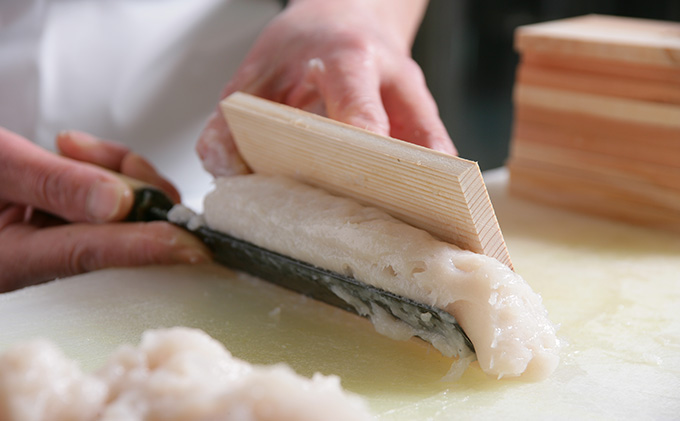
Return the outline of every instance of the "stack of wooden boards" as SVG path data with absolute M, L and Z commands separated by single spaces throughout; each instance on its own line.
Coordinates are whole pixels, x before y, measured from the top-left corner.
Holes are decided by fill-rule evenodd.
M 511 175 L 511 193 L 554 205 L 626 221 L 680 232 L 680 23 L 655 21 L 607 16 L 590 15 L 580 17 L 519 27 L 515 35 L 515 45 L 521 57 L 514 93 L 515 119 L 508 167 Z

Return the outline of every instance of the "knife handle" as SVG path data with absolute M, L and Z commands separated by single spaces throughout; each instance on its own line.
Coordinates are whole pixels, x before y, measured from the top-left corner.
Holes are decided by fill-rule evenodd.
M 174 202 L 160 189 L 152 185 L 125 175 L 117 173 L 112 173 L 122 181 L 129 185 L 133 192 L 134 196 L 133 206 L 127 216 L 124 220 L 128 222 L 146 222 L 150 221 L 163 220 L 167 221 L 167 215 L 170 209 L 174 206 Z

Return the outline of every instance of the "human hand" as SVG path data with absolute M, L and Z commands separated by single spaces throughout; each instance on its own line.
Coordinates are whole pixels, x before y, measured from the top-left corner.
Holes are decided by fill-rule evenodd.
M 0 127 L 0 269 L 0 293 L 51 279 L 114 266 L 135 266 L 149 264 L 195 263 L 210 260 L 205 245 L 183 230 L 166 222 L 138 223 L 115 223 L 127 215 L 133 203 L 133 193 L 127 185 L 102 167 L 136 178 L 161 188 L 174 200 L 179 201 L 179 195 L 172 185 L 160 176 L 146 160 L 118 144 L 99 140 L 87 134 L 73 131 L 60 134 L 57 139 L 57 145 L 63 156 L 53 154 L 17 135 Z
M 424 9 L 424 2 L 419 0 L 298 0 L 292 2 L 262 33 L 223 93 L 222 99 L 237 90 L 327 116 L 339 121 L 451 154 L 457 153 L 439 116 L 436 105 L 426 85 L 421 69 L 410 57 L 410 48 Z M 197 150 L 205 168 L 215 176 L 247 172 L 247 168 L 239 156 L 225 120 L 217 111 L 210 119 L 199 140 Z

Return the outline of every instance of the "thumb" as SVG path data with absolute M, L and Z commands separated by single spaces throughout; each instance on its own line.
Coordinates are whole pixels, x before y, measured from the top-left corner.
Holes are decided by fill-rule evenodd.
M 115 176 L 98 167 L 53 154 L 15 134 L 0 128 L 0 137 L 2 144 L 0 151 L 0 181 L 3 186 L 0 198 L 6 201 L 35 207 L 70 221 L 104 222 L 124 219 L 133 204 L 133 193 L 129 186 Z

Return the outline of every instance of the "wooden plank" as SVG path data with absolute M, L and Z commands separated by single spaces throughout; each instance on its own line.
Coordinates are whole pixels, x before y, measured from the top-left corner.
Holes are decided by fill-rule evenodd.
M 567 131 L 575 136 L 594 139 L 599 138 L 611 138 L 621 146 L 643 142 L 650 152 L 658 155 L 667 154 L 674 155 L 680 151 L 680 129 L 652 125 L 629 121 L 614 120 L 582 113 L 575 111 L 571 112 L 551 109 L 521 104 L 516 104 L 514 111 L 516 121 L 548 126 L 559 131 Z
M 288 176 L 325 189 L 333 193 L 353 198 L 367 204 L 381 208 L 405 222 L 426 230 L 441 239 L 457 245 L 461 248 L 488 255 L 511 267 L 511 261 L 477 164 L 472 162 L 398 140 L 382 136 L 306 112 L 242 93 L 235 93 L 223 101 L 221 105 L 235 139 L 239 151 L 248 165 L 256 172 Z
M 593 15 L 521 27 L 516 31 L 515 44 L 522 55 L 514 91 L 515 120 L 508 164 L 511 176 L 510 190 L 513 194 L 565 208 L 680 232 L 680 23 L 663 22 Z
M 653 202 L 665 207 L 677 209 L 680 220 L 680 165 L 668 166 L 643 162 L 633 159 L 622 159 L 603 154 L 595 153 L 539 143 L 524 142 L 520 137 L 512 146 L 512 157 L 540 162 L 553 167 L 555 171 L 576 175 L 586 172 L 592 176 L 608 180 L 611 185 L 644 186 L 639 189 L 630 189 L 636 196 L 643 197 L 645 201 Z
M 638 194 L 631 194 L 631 185 L 612 184 L 587 172 L 575 174 L 556 171 L 553 167 L 541 162 L 516 160 L 512 159 L 509 163 L 510 177 L 510 194 L 549 205 L 653 228 L 680 233 L 680 222 L 678 210 L 661 207 L 639 200 Z M 636 193 L 642 188 L 655 189 L 653 185 L 634 187 Z
M 555 147 L 605 155 L 614 158 L 649 164 L 665 166 L 676 169 L 680 169 L 680 131 L 673 137 L 664 138 L 657 136 L 655 131 L 643 132 L 637 137 L 634 132 L 628 132 L 628 136 L 619 135 L 618 130 L 625 132 L 625 127 L 621 128 L 616 125 L 617 131 L 608 132 L 604 130 L 590 130 L 588 122 L 584 123 L 582 119 L 566 115 L 555 124 L 547 123 L 536 118 L 536 114 L 521 108 L 516 114 L 516 118 L 513 125 L 513 132 L 511 146 L 511 152 L 515 143 L 528 143 L 548 145 Z M 592 127 L 598 129 L 603 128 L 595 122 Z
M 642 217 L 658 220 L 663 219 L 666 224 L 678 225 L 677 209 L 671 208 L 662 204 L 648 201 L 636 193 L 647 187 L 644 183 L 632 184 L 611 183 L 611 179 L 596 176 L 587 171 L 576 173 L 565 171 L 559 168 L 549 167 L 543 162 L 520 158 L 513 158 L 508 167 L 515 180 L 511 182 L 511 189 L 530 187 L 535 190 L 532 194 L 532 198 L 545 203 L 556 203 L 574 205 L 567 208 L 589 211 L 593 208 L 598 208 L 599 215 L 621 219 L 621 215 L 636 215 L 640 218 L 631 222 L 640 223 L 645 222 Z M 593 201 L 599 202 L 594 206 Z M 663 193 L 659 191 L 658 197 Z
M 517 29 L 515 39 L 516 49 L 521 52 L 547 52 L 575 57 L 591 57 L 628 63 L 637 63 L 680 69 L 680 23 L 597 15 L 590 15 L 523 26 Z
M 649 81 L 645 79 L 601 74 L 589 72 L 566 70 L 550 67 L 524 64 L 519 66 L 517 74 L 517 83 L 524 85 L 530 85 L 584 93 L 652 102 L 680 105 L 680 83 L 672 84 L 667 82 Z
M 538 52 L 526 51 L 521 54 L 521 65 L 527 65 L 582 72 L 592 73 L 607 76 L 615 76 L 667 83 L 675 85 L 680 84 L 680 72 L 677 68 L 665 67 L 635 63 L 627 63 L 623 64 L 619 61 L 607 60 L 594 57 L 577 57 L 546 51 Z
M 599 95 L 519 84 L 515 86 L 513 96 L 515 103 L 521 105 L 526 105 L 560 111 L 584 114 L 620 121 L 628 121 L 645 124 L 654 125 L 676 129 L 680 129 L 680 106 L 671 104 L 661 104 L 621 98 L 615 98 Z

